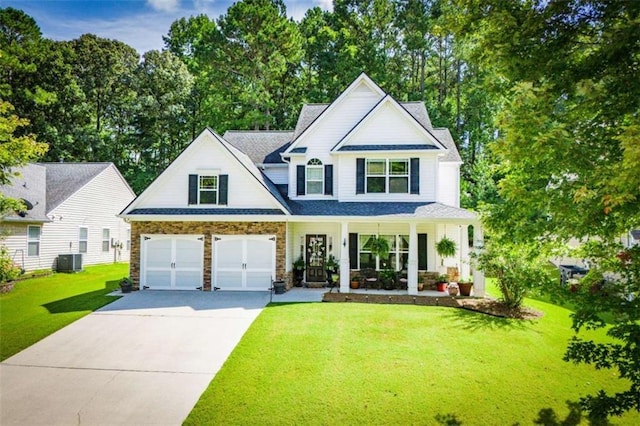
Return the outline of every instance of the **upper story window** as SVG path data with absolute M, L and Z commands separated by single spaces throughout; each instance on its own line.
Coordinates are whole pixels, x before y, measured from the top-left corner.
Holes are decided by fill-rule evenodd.
M 215 174 L 211 172 L 207 172 L 202 174 L 193 174 L 189 175 L 188 200 L 188 205 L 226 205 L 228 201 L 228 191 L 229 177 L 225 174 Z
M 41 226 L 33 226 L 29 225 L 27 228 L 27 236 L 28 256 L 39 256 L 40 243 L 41 231 Z
M 198 191 L 199 197 L 198 204 L 217 204 L 218 186 L 218 176 L 199 176 L 199 186 Z
M 366 193 L 409 193 L 409 159 L 368 159 L 366 163 Z
M 323 194 L 324 190 L 324 171 L 323 164 L 318 158 L 314 158 L 309 160 L 306 167 L 306 194 Z

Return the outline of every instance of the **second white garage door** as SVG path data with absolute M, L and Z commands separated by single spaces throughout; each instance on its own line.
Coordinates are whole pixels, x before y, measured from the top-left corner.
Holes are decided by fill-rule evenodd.
M 222 290 L 256 290 L 265 291 L 271 287 L 271 280 L 275 275 L 275 236 L 263 235 L 218 235 L 212 236 L 213 240 L 213 286 Z

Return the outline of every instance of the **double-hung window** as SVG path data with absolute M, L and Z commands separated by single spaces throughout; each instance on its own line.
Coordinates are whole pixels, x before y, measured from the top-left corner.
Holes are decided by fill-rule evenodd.
M 309 160 L 306 167 L 306 194 L 323 194 L 324 190 L 324 171 L 323 164 L 318 158 L 314 158 Z
M 79 230 L 78 245 L 78 249 L 79 253 L 87 253 L 88 243 L 88 228 L 86 227 L 80 227 Z
M 199 176 L 199 185 L 198 189 L 199 199 L 199 204 L 218 204 L 218 176 Z
M 366 193 L 409 193 L 409 159 L 368 159 L 366 163 Z
M 359 265 L 360 269 L 366 268 L 381 269 L 392 269 L 397 271 L 405 269 L 408 261 L 409 245 L 408 243 L 409 239 L 409 235 L 382 235 L 378 238 L 383 238 L 387 240 L 389 244 L 389 254 L 387 258 L 377 258 L 372 252 L 371 247 L 374 235 L 361 234 L 359 237 Z
M 29 225 L 27 228 L 27 248 L 28 256 L 39 256 L 40 248 L 41 226 L 35 226 Z
M 103 228 L 102 233 L 102 251 L 105 252 L 109 252 L 110 248 L 110 229 L 106 228 Z

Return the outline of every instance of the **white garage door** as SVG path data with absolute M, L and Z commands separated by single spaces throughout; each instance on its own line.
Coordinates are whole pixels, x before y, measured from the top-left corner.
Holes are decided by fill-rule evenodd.
M 191 290 L 197 290 L 202 289 L 203 277 L 204 235 L 142 235 L 141 254 L 141 288 L 158 289 Z
M 258 290 L 263 291 L 271 288 L 271 280 L 275 275 L 275 236 L 255 235 L 219 235 L 213 237 L 213 286 L 223 290 Z

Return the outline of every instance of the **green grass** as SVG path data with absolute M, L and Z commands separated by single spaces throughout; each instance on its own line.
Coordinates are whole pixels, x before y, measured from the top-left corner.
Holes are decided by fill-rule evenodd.
M 106 295 L 118 287 L 119 279 L 128 274 L 128 264 L 121 263 L 87 267 L 85 271 L 73 274 L 54 274 L 50 276 L 30 279 L 18 282 L 12 292 L 0 296 L 0 360 L 4 360 L 76 320 L 117 299 Z
M 372 424 L 376 425 L 411 424 L 509 425 L 514 424 L 556 424 L 576 414 L 569 409 L 580 397 L 603 388 L 614 392 L 623 386 L 613 371 L 596 371 L 591 367 L 563 362 L 562 357 L 571 334 L 569 310 L 539 301 L 529 301 L 529 305 L 546 313 L 537 321 L 506 320 L 458 309 L 392 305 L 344 304 L 276 304 L 268 306 L 250 328 L 187 418 L 186 424 Z M 640 414 L 632 413 L 613 421 L 618 424 L 640 424 Z M 604 333 L 596 333 L 593 337 L 604 340 Z

